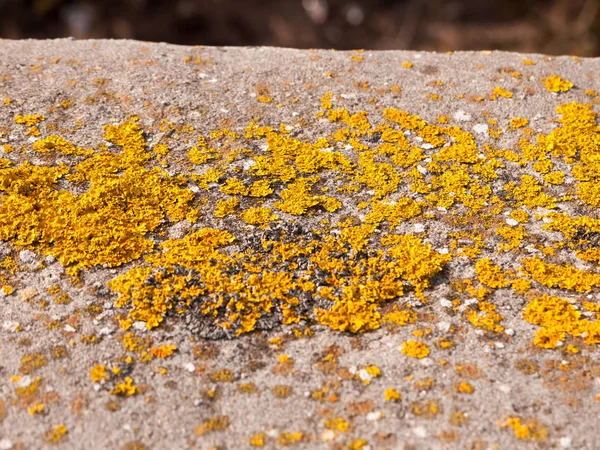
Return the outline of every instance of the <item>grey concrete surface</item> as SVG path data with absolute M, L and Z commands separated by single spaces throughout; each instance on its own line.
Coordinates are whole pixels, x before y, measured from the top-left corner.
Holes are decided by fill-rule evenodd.
M 252 448 L 345 449 L 596 449 L 600 440 L 599 273 L 594 254 L 600 229 L 595 186 L 600 133 L 594 124 L 598 103 L 600 60 L 491 52 L 434 53 L 190 47 L 129 41 L 42 41 L 0 41 L 0 449 L 233 449 Z M 139 267 L 158 268 L 170 261 L 166 279 L 184 275 L 211 293 L 172 299 L 159 325 L 149 330 L 140 314 L 161 301 L 158 278 L 134 289 L 147 289 L 146 306 L 120 305 L 111 281 Z M 141 255 L 164 255 L 199 229 L 225 230 L 236 239 L 215 252 L 206 236 L 192 250 L 152 263 Z M 244 210 L 266 206 L 278 217 L 261 227 L 244 221 Z M 238 318 L 271 303 L 247 334 Z M 215 217 L 217 202 L 235 198 L 239 203 L 231 215 Z M 308 256 L 283 256 L 279 241 L 298 245 Z M 393 253 L 380 236 L 409 243 L 407 253 Z M 394 309 L 414 319 L 403 325 L 384 322 Z M 267 179 L 273 191 L 252 195 L 247 186 Z M 250 122 L 274 128 L 269 137 L 247 131 Z M 421 342 L 429 352 L 401 352 L 408 341 Z M 385 109 L 397 109 L 413 115 L 394 123 Z M 203 188 L 200 177 L 210 169 L 223 173 Z M 223 188 L 232 176 L 245 183 L 239 192 Z M 67 143 L 43 139 L 56 134 L 83 150 L 75 155 Z M 308 193 L 292 183 L 313 176 Z M 302 280 L 314 283 L 315 289 L 286 288 Z M 362 251 L 357 236 L 373 223 Z M 297 321 L 285 325 L 285 308 L 293 310 Z M 326 313 L 336 306 L 350 310 L 335 317 Z M 193 147 L 208 160 L 189 159 Z M 354 323 L 357 332 L 342 331 L 343 323 Z M 414 187 L 421 174 L 427 193 Z M 490 258 L 498 272 L 478 262 Z M 376 207 L 385 209 L 379 220 L 373 219 Z M 266 272 L 282 275 L 268 284 Z M 538 181 L 525 187 L 523 174 Z M 414 286 L 425 281 L 422 297 Z M 332 297 L 316 290 L 331 287 Z M 335 251 L 316 254 L 330 244 Z M 402 241 L 408 234 L 421 242 Z

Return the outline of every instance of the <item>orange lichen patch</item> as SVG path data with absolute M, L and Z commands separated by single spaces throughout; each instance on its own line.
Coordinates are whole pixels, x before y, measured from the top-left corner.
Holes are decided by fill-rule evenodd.
M 62 424 L 54 426 L 53 428 L 47 430 L 42 436 L 44 441 L 50 444 L 56 444 L 64 440 L 65 437 L 68 432 L 68 430 L 66 426 Z
M 268 180 L 258 180 L 251 185 L 249 189 L 248 195 L 252 197 L 267 197 L 275 191 L 271 186 L 272 181 Z
M 411 408 L 411 412 L 416 415 L 428 419 L 432 419 L 440 413 L 440 406 L 437 400 L 424 400 L 422 401 L 416 401 L 412 403 Z
M 559 185 L 564 183 L 565 179 L 565 175 L 563 172 L 559 171 L 554 171 L 556 172 L 551 172 L 544 175 L 543 178 L 544 182 L 548 184 L 555 185 Z
M 216 157 L 214 150 L 210 149 L 200 146 L 196 147 L 192 147 L 187 154 L 190 161 L 195 164 L 200 165 L 204 164 L 210 161 Z
M 46 365 L 46 360 L 45 356 L 40 353 L 34 352 L 36 353 L 27 354 L 21 358 L 21 365 L 19 369 L 20 373 L 25 375 L 29 374 L 42 367 Z
M 504 331 L 504 327 L 498 324 L 504 317 L 496 312 L 496 305 L 485 301 L 481 301 L 476 305 L 476 309 L 469 309 L 467 315 L 468 321 L 475 326 L 491 332 L 500 333 Z
M 261 225 L 266 224 L 278 218 L 278 216 L 272 213 L 271 209 L 267 207 L 257 207 L 253 208 L 250 208 L 244 211 L 241 215 L 242 220 L 247 223 L 251 225 Z
M 423 245 L 419 239 L 411 235 L 399 236 L 383 245 L 395 244 L 387 252 L 397 264 L 380 264 L 382 270 L 387 272 L 379 283 L 371 281 L 372 288 L 366 284 L 362 289 L 343 288 L 342 297 L 338 299 L 331 310 L 316 310 L 317 320 L 323 324 L 338 330 L 356 332 L 379 328 L 381 315 L 377 310 L 376 303 L 393 298 L 403 293 L 402 286 L 398 281 L 404 280 L 414 286 L 417 296 L 423 296 L 423 290 L 429 286 L 429 279 L 442 269 L 443 265 L 452 259 L 447 255 L 442 255 L 434 251 L 427 245 Z M 377 259 L 373 259 L 373 264 L 377 264 Z M 380 286 L 378 290 L 371 289 Z M 370 291 L 370 296 L 364 295 Z
M 537 420 L 528 420 L 524 422 L 520 417 L 508 417 L 497 424 L 502 428 L 511 428 L 513 431 L 516 438 L 525 440 L 544 441 L 548 435 L 548 428 L 542 424 Z
M 239 205 L 239 199 L 235 197 L 230 198 L 225 200 L 219 200 L 216 205 L 214 211 L 214 215 L 218 218 L 222 218 L 234 213 L 236 209 Z
M 326 428 L 339 431 L 344 433 L 349 431 L 350 427 L 350 423 L 342 417 L 335 417 L 325 421 L 324 424 Z
M 287 398 L 292 394 L 293 390 L 292 386 L 286 385 L 275 385 L 272 389 L 272 391 L 273 395 L 277 398 L 283 399 Z
M 412 199 L 403 197 L 395 202 L 372 202 L 372 210 L 365 216 L 365 223 L 378 226 L 385 222 L 388 223 L 390 227 L 396 227 L 406 220 L 417 216 L 421 214 L 422 210 L 420 205 Z
M 518 209 L 519 210 L 512 210 L 509 217 L 515 220 L 519 223 L 528 223 L 529 221 L 529 215 L 526 211 Z
M 152 268 L 146 267 L 138 267 L 110 281 L 108 287 L 121 294 L 115 303 L 120 308 L 130 303 L 134 310 L 131 314 L 132 318 L 146 322 L 148 329 L 158 326 L 167 310 L 172 309 L 175 303 L 174 299 L 185 287 L 185 281 L 183 277 L 175 277 L 172 283 L 165 286 L 157 287 L 150 285 L 145 286 L 145 282 L 152 272 Z M 211 257 L 222 260 L 224 256 L 217 253 L 217 249 L 234 241 L 234 236 L 225 231 L 206 229 L 202 229 L 179 240 L 169 239 L 160 246 L 166 251 L 161 255 L 151 255 L 147 257 L 147 261 L 158 266 L 162 263 L 172 267 L 176 264 L 193 267 L 197 265 L 202 267 L 202 262 L 206 263 Z M 192 289 L 187 292 L 187 297 L 201 293 L 203 289 Z M 164 276 L 159 273 L 154 275 L 156 280 L 159 284 Z
M 279 194 L 283 201 L 274 203 L 275 208 L 283 212 L 294 215 L 304 215 L 309 208 L 319 205 L 329 212 L 333 212 L 337 210 L 342 206 L 340 202 L 334 198 L 325 196 L 313 196 L 310 192 L 311 188 L 310 184 L 312 180 L 308 178 L 301 178 L 292 183 L 288 184 L 288 189 L 284 190 Z
M 503 226 L 495 228 L 495 234 L 504 238 L 505 242 L 500 243 L 498 246 L 498 252 L 505 252 L 519 247 L 527 235 L 523 226 L 520 225 L 515 227 L 507 226 Z
M 471 394 L 475 390 L 471 384 L 465 381 L 461 381 L 456 387 L 457 391 L 461 393 Z
M 590 248 L 586 250 L 577 250 L 575 254 L 577 258 L 578 258 L 584 261 L 592 262 L 596 264 L 600 264 L 600 248 Z
M 121 396 L 131 396 L 137 394 L 139 390 L 137 387 L 133 385 L 133 381 L 131 377 L 126 377 L 124 381 L 115 384 L 114 389 L 110 391 L 111 394 Z
M 510 119 L 510 125 L 515 128 L 521 128 L 526 126 L 529 124 L 529 120 L 526 118 L 512 118 L 514 119 Z
M 552 209 L 556 208 L 556 199 L 549 195 L 543 192 L 542 186 L 532 175 L 522 175 L 520 186 L 513 182 L 508 183 L 503 187 L 509 194 L 508 198 L 517 200 L 519 207 L 521 204 L 530 208 L 541 207 Z
M 507 287 L 509 282 L 502 272 L 500 267 L 492 263 L 491 259 L 487 258 L 482 258 L 475 265 L 476 273 L 481 283 L 493 289 Z
M 225 194 L 232 195 L 248 195 L 249 190 L 241 180 L 232 177 L 232 178 L 227 179 L 225 184 L 220 186 L 220 191 Z
M 320 309 L 316 310 L 316 320 L 322 324 L 339 331 L 349 331 L 353 333 L 361 332 L 379 328 L 381 315 L 377 310 L 376 304 L 368 304 L 363 301 L 355 301 L 348 299 L 344 299 L 335 303 L 331 310 L 324 310 Z
M 543 285 L 554 288 L 557 287 L 581 293 L 590 291 L 593 287 L 600 286 L 600 275 L 593 272 L 581 270 L 569 265 L 559 265 L 547 263 L 538 257 L 522 258 L 522 270 L 535 281 Z
M 228 416 L 224 415 L 220 416 L 216 416 L 211 418 L 195 428 L 195 432 L 198 436 L 202 436 L 210 432 L 216 432 L 226 430 L 230 425 Z
M 146 347 L 146 341 L 141 337 L 137 336 L 132 333 L 128 333 L 123 336 L 122 343 L 124 348 L 129 351 L 137 353 L 143 351 Z
M 543 217 L 550 219 L 549 222 L 542 226 L 544 230 L 561 232 L 567 240 L 573 240 L 578 234 L 582 234 L 584 238 L 588 235 L 592 236 L 596 233 L 600 232 L 600 219 L 596 219 L 588 216 L 579 216 L 573 217 L 563 213 L 551 213 Z
M 256 99 L 260 102 L 263 103 L 269 103 L 273 102 L 273 98 L 271 96 L 265 95 L 257 95 Z
M 407 310 L 399 311 L 401 310 L 396 310 L 382 315 L 382 322 L 394 324 L 400 326 L 406 326 L 404 325 L 415 323 L 417 318 L 417 314 L 413 311 Z
M 362 450 L 367 447 L 370 443 L 366 440 L 361 438 L 355 438 L 350 441 L 347 448 L 350 450 Z
M 288 446 L 293 445 L 302 441 L 305 437 L 302 432 L 293 432 L 283 431 L 278 435 L 277 440 L 278 444 L 282 446 Z
M 266 434 L 263 432 L 257 432 L 259 433 L 254 433 L 249 439 L 249 444 L 254 447 L 262 447 L 265 445 L 266 439 Z
M 114 267 L 138 258 L 153 247 L 154 243 L 144 237 L 147 232 L 157 227 L 165 215 L 176 221 L 186 218 L 196 220 L 198 212 L 186 205 L 193 196 L 192 192 L 179 188 L 174 180 L 167 180 L 155 170 L 149 171 L 140 167 L 126 169 L 123 176 L 112 176 L 110 168 L 96 166 L 89 162 L 109 155 L 101 154 L 88 159 L 76 167 L 73 181 L 89 180 L 93 183 L 87 192 L 79 196 L 74 195 L 69 192 L 55 190 L 57 180 L 68 173 L 69 169 L 64 165 L 53 168 L 43 168 L 25 163 L 16 169 L 4 169 L 0 175 L 0 188 L 6 194 L 0 207 L 0 216 L 5 224 L 0 233 L 1 239 L 11 239 L 20 245 L 29 245 L 36 241 L 44 252 L 55 257 L 65 266 L 73 264 L 72 271 L 104 264 Z M 127 124 L 124 130 L 113 126 L 107 133 L 109 138 L 125 146 L 124 158 L 128 159 L 137 158 L 132 154 L 127 154 L 143 144 L 138 140 L 123 142 L 136 128 Z M 16 178 L 22 181 L 17 184 L 13 183 Z M 82 171 L 81 165 L 86 166 L 87 170 Z
M 573 83 L 567 80 L 562 79 L 562 78 L 555 74 L 554 74 L 544 79 L 544 85 L 547 90 L 551 92 L 565 92 L 569 90 L 569 89 L 573 87 Z
M 401 351 L 404 354 L 410 357 L 420 359 L 428 356 L 430 352 L 429 347 L 425 343 L 412 340 L 407 341 L 403 342 L 403 347 Z
M 30 127 L 36 125 L 45 120 L 45 116 L 37 114 L 32 114 L 34 115 L 16 115 L 14 119 L 16 124 L 22 124 Z
M 151 355 L 157 358 L 166 358 L 172 355 L 177 349 L 178 348 L 174 345 L 162 345 L 158 347 L 150 347 L 149 351 Z
M 513 93 L 504 89 L 504 88 L 500 87 L 496 87 L 490 95 L 490 99 L 495 101 L 498 97 L 511 98 L 513 97 Z
M 593 345 L 600 343 L 600 322 L 582 318 L 581 312 L 565 299 L 546 294 L 531 301 L 527 306 L 523 316 L 525 320 L 533 324 L 541 327 L 537 332 L 534 340 L 534 344 L 543 348 L 556 348 L 560 342 L 564 342 L 567 334 L 575 337 L 582 336 L 586 344 Z
M 28 413 L 31 415 L 39 414 L 43 413 L 45 409 L 45 405 L 41 403 L 37 404 L 36 404 L 28 408 Z
M 389 388 L 385 390 L 384 395 L 385 400 L 389 402 L 390 401 L 400 401 L 401 399 L 401 394 L 398 392 L 393 388 Z
M 110 376 L 107 370 L 106 366 L 98 364 L 93 367 L 90 371 L 90 378 L 95 382 L 99 382 L 101 381 L 110 379 Z
M 215 382 L 229 382 L 233 381 L 235 376 L 233 372 L 229 369 L 225 368 L 226 369 L 222 369 L 215 372 L 210 375 L 211 380 Z
M 321 97 L 321 108 L 324 109 L 332 109 L 333 105 L 332 100 L 332 93 L 328 92 Z
M 88 156 L 92 155 L 94 153 L 94 149 L 84 149 L 78 148 L 72 143 L 57 135 L 50 135 L 52 136 L 35 141 L 32 146 L 34 150 L 40 153 L 45 153 L 58 152 L 65 155 Z
M 396 273 L 413 286 L 418 297 L 423 297 L 423 291 L 429 287 L 429 280 L 436 274 L 441 271 L 445 264 L 453 260 L 450 255 L 441 254 L 432 249 L 429 244 L 423 244 L 420 238 L 410 235 L 397 235 L 392 237 L 392 246 L 388 251 L 389 255 L 394 259 L 397 265 L 394 269 Z

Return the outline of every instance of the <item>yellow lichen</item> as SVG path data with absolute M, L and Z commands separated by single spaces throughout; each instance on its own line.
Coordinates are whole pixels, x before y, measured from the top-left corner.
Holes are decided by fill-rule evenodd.
M 401 351 L 404 354 L 410 357 L 420 359 L 428 356 L 430 352 L 429 348 L 425 343 L 412 340 L 407 341 L 403 342 L 403 347 Z
M 111 394 L 121 396 L 131 396 L 137 394 L 139 390 L 136 386 L 133 385 L 133 381 L 131 377 L 126 377 L 124 381 L 115 384 L 114 389 L 110 391 Z
M 497 424 L 502 428 L 511 428 L 513 431 L 516 438 L 524 440 L 544 441 L 547 437 L 548 433 L 548 428 L 536 420 L 529 420 L 524 423 L 520 417 L 508 417 Z
M 554 74 L 544 79 L 544 85 L 547 90 L 551 92 L 565 92 L 569 90 L 569 89 L 573 87 L 573 83 L 567 80 L 562 79 L 558 75 Z
M 385 400 L 389 402 L 390 401 L 399 401 L 401 400 L 401 396 L 399 392 L 398 392 L 393 388 L 389 388 L 385 390 L 384 395 Z
M 93 367 L 90 371 L 90 378 L 95 382 L 99 382 L 105 380 L 107 380 L 111 377 L 108 373 L 106 366 L 98 364 Z

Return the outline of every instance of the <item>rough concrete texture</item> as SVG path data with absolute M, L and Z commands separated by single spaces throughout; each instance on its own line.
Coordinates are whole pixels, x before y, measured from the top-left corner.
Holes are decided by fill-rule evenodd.
M 0 449 L 131 449 L 241 448 L 428 449 L 597 448 L 600 440 L 599 288 L 600 133 L 597 123 L 600 60 L 496 52 L 454 53 L 297 51 L 285 49 L 184 47 L 140 42 L 59 40 L 55 41 L 0 41 Z

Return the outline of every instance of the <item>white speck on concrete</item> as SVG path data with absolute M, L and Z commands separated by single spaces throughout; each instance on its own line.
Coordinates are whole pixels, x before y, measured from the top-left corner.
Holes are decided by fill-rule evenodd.
M 380 411 L 372 411 L 374 412 L 369 412 L 366 417 L 367 420 L 370 421 L 376 421 L 384 417 L 384 414 Z
M 448 332 L 449 331 L 451 326 L 450 322 L 442 321 L 440 322 L 438 322 L 437 326 L 438 330 L 444 333 Z
M 477 124 L 473 127 L 473 131 L 478 134 L 487 134 L 489 128 L 487 124 Z
M 321 440 L 325 442 L 331 441 L 335 440 L 335 432 L 332 430 L 329 429 L 324 431 L 323 432 L 321 435 Z
M 445 308 L 451 308 L 453 305 L 453 303 L 449 300 L 445 298 L 441 298 L 440 301 L 441 306 Z
M 29 250 L 23 250 L 19 252 L 19 257 L 22 262 L 27 265 L 30 265 L 36 263 L 37 255 L 37 254 Z
M 136 330 L 141 331 L 145 331 L 147 330 L 146 325 L 146 323 L 141 321 L 135 321 L 133 324 L 133 326 Z
M 415 435 L 416 436 L 420 438 L 426 438 L 428 434 L 426 428 L 422 426 L 419 426 L 412 429 L 412 430 Z
M 505 384 L 499 384 L 497 387 L 499 391 L 503 392 L 503 393 L 507 394 L 511 392 L 511 389 L 509 385 Z
M 572 444 L 572 438 L 567 436 L 563 436 L 565 437 L 561 437 L 559 441 L 561 447 L 564 448 L 571 448 Z
M 4 321 L 3 325 L 3 329 L 4 329 L 9 332 L 18 332 L 20 328 L 20 324 L 19 322 L 7 320 L 8 321 Z
M 275 438 L 280 434 L 279 430 L 277 429 L 269 429 L 271 430 L 267 430 L 265 433 L 268 437 Z
M 468 121 L 472 120 L 472 116 L 464 111 L 462 110 L 458 110 L 460 111 L 456 111 L 453 116 L 455 120 L 460 121 Z
M 14 445 L 13 442 L 8 439 L 1 439 L 0 442 L 0 450 L 10 450 L 13 446 Z

